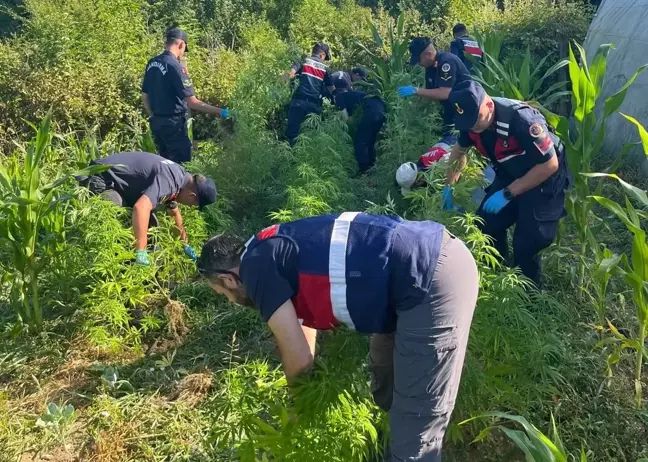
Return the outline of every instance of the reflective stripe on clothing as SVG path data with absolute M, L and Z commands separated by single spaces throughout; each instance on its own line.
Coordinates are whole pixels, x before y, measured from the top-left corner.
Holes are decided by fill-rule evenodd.
M 348 309 L 347 303 L 346 264 L 347 246 L 349 238 L 350 228 L 351 223 L 357 216 L 359 212 L 344 212 L 334 221 L 329 252 L 329 269 L 330 293 L 333 313 L 336 319 L 350 328 L 355 330 L 355 326 Z

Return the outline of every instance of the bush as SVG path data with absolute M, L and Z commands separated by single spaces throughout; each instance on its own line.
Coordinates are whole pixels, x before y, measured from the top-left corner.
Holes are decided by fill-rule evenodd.
M 452 26 L 459 21 L 466 24 L 470 31 L 476 30 L 483 34 L 487 34 L 497 31 L 504 36 L 504 48 L 511 55 L 523 51 L 528 47 L 535 56 L 543 57 L 552 55 L 547 62 L 558 62 L 559 44 L 563 41 L 572 40 L 583 41 L 593 15 L 593 8 L 581 1 L 561 0 L 550 2 L 543 0 L 504 0 L 504 10 L 499 10 L 495 2 L 487 0 L 451 0 L 445 23 L 446 34 L 450 36 Z
M 344 0 L 338 9 L 326 0 L 304 0 L 294 13 L 293 20 L 290 27 L 290 38 L 299 45 L 304 54 L 310 54 L 314 44 L 318 42 L 327 42 L 331 47 L 331 52 L 333 60 L 336 65 L 350 67 L 357 63 L 360 58 L 361 50 L 356 41 L 366 42 L 372 37 L 367 23 L 371 20 L 371 10 L 360 7 L 351 0 Z

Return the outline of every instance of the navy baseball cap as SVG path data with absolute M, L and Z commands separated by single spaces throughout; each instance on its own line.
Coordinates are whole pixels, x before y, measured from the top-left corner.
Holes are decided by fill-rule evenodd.
M 327 61 L 331 59 L 330 48 L 328 44 L 322 43 L 318 43 L 314 46 L 313 50 L 313 54 L 317 54 L 321 52 L 325 52 L 325 60 L 328 60 Z
M 449 95 L 449 100 L 455 111 L 455 117 L 454 121 L 456 129 L 462 131 L 467 131 L 472 129 L 475 125 L 478 119 L 479 110 L 481 105 L 484 100 L 486 93 L 481 85 L 472 80 L 463 82 L 455 86 Z
M 409 63 L 411 65 L 419 64 L 420 56 L 433 42 L 432 39 L 428 37 L 415 37 L 411 42 L 408 48 L 411 55 Z
M 178 28 L 173 28 L 168 30 L 166 34 L 166 38 L 167 42 L 172 41 L 170 40 L 180 39 L 184 41 L 186 46 L 185 51 L 189 53 L 188 42 L 188 37 L 186 33 L 182 30 Z
M 351 71 L 352 74 L 358 74 L 362 79 L 366 79 L 367 77 L 367 73 L 365 69 L 361 67 L 355 67 L 357 68 L 353 68 Z
M 217 197 L 217 189 L 215 183 L 212 179 L 199 174 L 194 176 L 194 180 L 199 200 L 199 209 L 202 211 L 204 207 L 214 203 Z

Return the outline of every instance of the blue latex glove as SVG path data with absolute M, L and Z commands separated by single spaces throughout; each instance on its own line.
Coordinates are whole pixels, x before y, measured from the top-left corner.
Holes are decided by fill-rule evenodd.
M 231 113 L 228 109 L 224 108 L 221 110 L 220 117 L 224 119 L 229 117 L 231 114 Z
M 510 201 L 504 197 L 504 190 L 499 190 L 487 199 L 482 208 L 485 212 L 495 214 L 499 213 Z
M 443 207 L 442 205 L 443 210 L 451 210 L 455 209 L 453 202 L 453 191 L 451 187 L 447 185 L 443 189 L 442 193 Z
M 399 96 L 404 97 L 410 97 L 416 94 L 417 88 L 414 86 L 409 85 L 411 86 L 405 86 L 399 87 L 397 91 Z
M 184 248 L 184 253 L 195 262 L 197 260 L 197 256 L 195 251 L 190 245 L 186 244 L 182 247 Z
M 136 250 L 135 255 L 136 253 L 136 264 L 144 266 L 149 266 L 150 264 L 149 258 L 147 250 Z

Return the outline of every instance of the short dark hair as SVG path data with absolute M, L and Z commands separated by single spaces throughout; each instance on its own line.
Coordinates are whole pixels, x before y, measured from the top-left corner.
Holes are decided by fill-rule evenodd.
M 459 23 L 455 25 L 452 30 L 454 36 L 455 35 L 459 33 L 466 32 L 467 32 L 467 29 L 465 25 L 461 23 Z
M 241 256 L 245 248 L 245 241 L 241 238 L 235 235 L 228 233 L 223 233 L 212 237 L 204 243 L 197 265 L 199 272 L 206 277 L 214 276 L 220 273 L 225 273 L 234 268 L 240 266 Z

